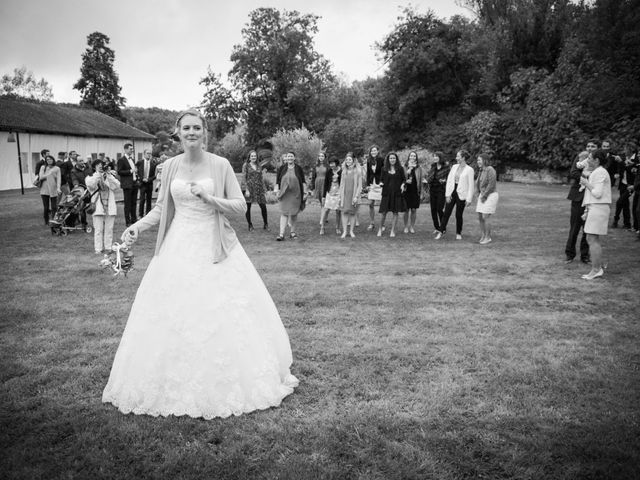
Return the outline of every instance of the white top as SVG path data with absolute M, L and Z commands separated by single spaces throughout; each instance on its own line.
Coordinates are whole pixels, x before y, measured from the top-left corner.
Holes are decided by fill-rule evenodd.
M 466 164 L 459 176 L 457 191 L 458 196 L 461 200 L 465 200 L 472 203 L 475 189 L 474 184 L 474 172 L 473 168 Z M 452 167 L 448 175 L 446 185 L 445 194 L 446 198 L 451 196 L 455 187 L 455 178 L 460 165 L 455 163 Z
M 612 203 L 611 184 L 610 176 L 605 168 L 599 165 L 589 176 L 588 182 L 594 187 L 592 189 L 586 188 L 584 192 L 583 205 L 594 204 L 608 204 Z

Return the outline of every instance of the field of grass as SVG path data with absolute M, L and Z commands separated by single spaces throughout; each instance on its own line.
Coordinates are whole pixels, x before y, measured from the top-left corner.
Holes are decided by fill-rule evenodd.
M 90 235 L 80 233 L 54 238 L 41 223 L 41 204 L 37 194 L 0 194 L 0 477 L 10 479 L 94 479 L 131 478 L 206 479 L 566 479 L 640 479 L 640 242 L 629 232 L 613 229 L 603 243 L 608 268 L 603 278 L 588 282 L 579 277 L 590 268 L 578 262 L 566 266 L 563 261 L 569 214 L 565 187 L 502 184 L 492 245 L 480 246 L 476 215 L 470 207 L 465 216 L 464 241 L 434 240 L 427 204 L 419 210 L 417 234 L 378 238 L 360 226 L 355 240 L 317 235 L 318 207 L 312 204 L 300 215 L 299 240 L 276 242 L 277 205 L 268 206 L 272 231 L 247 231 L 243 216 L 231 218 L 242 243 L 272 295 L 288 330 L 294 355 L 293 371 L 301 385 L 279 408 L 226 419 L 157 418 L 121 414 L 113 406 L 101 404 L 101 395 L 137 288 L 153 250 L 156 232 L 148 232 L 134 248 L 136 268 L 128 277 L 115 277 L 99 268 Z M 253 207 L 254 225 L 262 227 L 257 206 Z M 121 214 L 114 230 L 119 234 L 124 227 Z

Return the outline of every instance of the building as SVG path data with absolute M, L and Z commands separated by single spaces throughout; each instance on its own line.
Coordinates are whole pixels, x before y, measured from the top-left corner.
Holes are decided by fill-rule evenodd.
M 16 189 L 21 187 L 20 174 L 25 188 L 31 188 L 36 175 L 35 164 L 40 160 L 40 151 L 47 148 L 56 159 L 58 152 L 75 150 L 80 156 L 97 158 L 101 153 L 112 159 L 116 159 L 123 155 L 123 145 L 128 142 L 133 143 L 137 158 L 142 158 L 143 149 L 151 148 L 155 137 L 90 108 L 68 105 L 38 102 L 5 97 L 0 99 L 0 190 Z M 18 158 L 18 143 L 10 140 L 19 140 L 22 165 L 20 170 Z

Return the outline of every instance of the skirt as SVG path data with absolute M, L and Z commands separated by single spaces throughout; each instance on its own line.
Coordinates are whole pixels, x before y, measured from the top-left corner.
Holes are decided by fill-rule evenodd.
M 494 214 L 496 210 L 498 202 L 499 196 L 498 192 L 493 192 L 487 196 L 486 201 L 482 202 L 479 195 L 476 208 L 476 213 L 489 214 Z
M 607 231 L 610 213 L 610 204 L 587 204 L 587 217 L 583 229 L 585 233 L 597 235 L 606 235 Z

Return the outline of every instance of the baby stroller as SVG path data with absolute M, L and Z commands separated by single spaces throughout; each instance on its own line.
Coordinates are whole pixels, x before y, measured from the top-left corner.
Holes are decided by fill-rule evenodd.
M 67 235 L 70 230 L 83 230 L 91 234 L 92 228 L 89 226 L 83 227 L 82 225 L 76 226 L 80 219 L 80 214 L 88 209 L 91 204 L 92 196 L 88 189 L 85 186 L 79 185 L 72 189 L 70 193 L 66 195 L 57 208 L 53 218 L 49 223 L 52 235 Z

